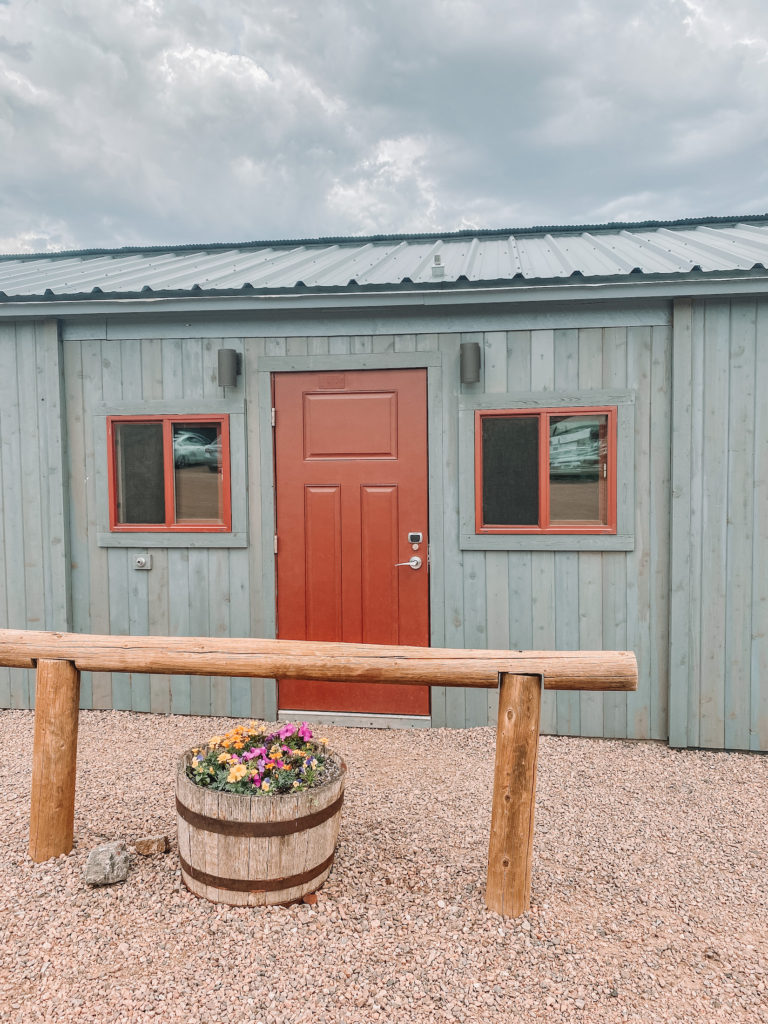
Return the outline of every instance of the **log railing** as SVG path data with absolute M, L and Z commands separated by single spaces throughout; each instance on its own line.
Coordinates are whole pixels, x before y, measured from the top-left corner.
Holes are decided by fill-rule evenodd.
M 0 665 L 37 670 L 37 678 L 30 821 L 30 856 L 39 862 L 71 851 L 73 843 L 76 758 L 80 671 L 260 677 L 283 677 L 354 682 L 401 683 L 500 689 L 486 896 L 487 907 L 503 915 L 520 916 L 529 906 L 541 689 L 631 691 L 637 688 L 637 666 L 633 652 L 562 652 L 465 650 L 273 640 L 108 636 L 9 630 L 0 630 Z

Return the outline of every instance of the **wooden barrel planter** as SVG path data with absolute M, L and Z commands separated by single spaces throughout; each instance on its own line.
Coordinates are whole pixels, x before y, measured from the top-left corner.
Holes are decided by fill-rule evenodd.
M 215 903 L 249 906 L 289 904 L 320 888 L 330 874 L 340 827 L 346 767 L 343 761 L 333 755 L 340 767 L 340 774 L 330 782 L 295 794 L 255 796 L 219 792 L 197 786 L 187 778 L 186 771 L 193 754 L 189 750 L 180 760 L 177 771 L 176 792 L 178 847 L 183 881 L 190 891 Z

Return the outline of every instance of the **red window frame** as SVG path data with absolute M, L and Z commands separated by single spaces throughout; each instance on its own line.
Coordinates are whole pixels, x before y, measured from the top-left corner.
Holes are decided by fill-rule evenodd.
M 231 531 L 230 440 L 228 415 L 184 414 L 175 415 L 157 414 L 143 415 L 107 416 L 108 483 L 109 489 L 109 523 L 111 532 L 165 532 L 180 533 L 203 532 L 227 533 Z M 115 426 L 122 423 L 150 423 L 162 422 L 163 431 L 163 467 L 165 510 L 165 522 L 158 524 L 128 524 L 119 522 L 117 506 L 117 472 L 115 454 Z M 175 521 L 175 469 L 173 453 L 173 424 L 196 424 L 202 425 L 214 425 L 219 427 L 222 453 L 221 471 L 222 475 L 222 520 Z
M 543 408 L 475 410 L 475 529 L 477 534 L 579 535 L 588 534 L 610 535 L 617 533 L 617 407 L 548 407 Z M 549 424 L 551 417 L 588 415 L 598 414 L 607 416 L 607 451 L 606 522 L 558 521 L 554 526 L 550 522 Z M 504 525 L 483 523 L 483 479 L 482 420 L 488 417 L 509 417 L 514 416 L 539 417 L 539 448 L 538 452 L 539 480 L 538 525 Z

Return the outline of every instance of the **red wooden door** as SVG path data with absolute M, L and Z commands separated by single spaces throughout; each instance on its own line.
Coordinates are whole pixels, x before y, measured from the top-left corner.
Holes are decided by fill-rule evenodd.
M 425 369 L 275 374 L 274 378 L 277 551 L 276 555 L 278 638 L 429 646 L 427 543 L 427 453 L 426 374 Z M 429 715 L 428 686 L 279 680 L 279 709 L 414 715 Z M 414 556 L 421 558 L 421 568 L 396 565 Z M 408 533 L 422 534 L 420 542 L 409 540 Z

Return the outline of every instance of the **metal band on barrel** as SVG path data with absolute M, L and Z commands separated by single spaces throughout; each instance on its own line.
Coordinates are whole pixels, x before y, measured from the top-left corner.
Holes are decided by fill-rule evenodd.
M 277 879 L 236 879 L 220 877 L 200 870 L 189 865 L 179 853 L 179 859 L 183 872 L 198 882 L 218 889 L 242 892 L 270 892 L 286 889 L 290 889 L 304 884 L 318 877 L 333 864 L 335 853 L 331 853 L 323 862 L 302 873 Z
M 189 824 L 202 830 L 223 835 L 247 838 L 255 838 L 284 836 L 310 829 L 326 821 L 339 811 L 342 805 L 344 796 L 343 791 L 333 803 L 322 809 L 299 818 L 268 822 L 244 822 L 224 820 L 200 814 L 187 808 L 176 796 L 176 806 L 179 816 Z

